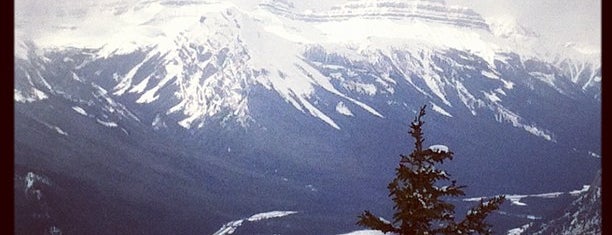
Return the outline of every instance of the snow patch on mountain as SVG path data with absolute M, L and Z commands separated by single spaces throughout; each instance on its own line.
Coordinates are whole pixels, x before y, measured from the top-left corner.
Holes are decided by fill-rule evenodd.
M 150 78 L 150 76 L 144 79 L 139 83 L 136 85 L 132 86 L 132 88 L 127 92 L 131 93 L 142 94 L 145 90 L 148 85 Z
M 515 194 L 505 194 L 506 199 L 510 200 L 512 205 L 521 206 L 526 206 L 528 205 L 520 200 L 531 197 L 536 198 L 557 198 L 563 195 L 578 196 L 582 195 L 588 191 L 590 187 L 589 185 L 584 185 L 582 189 L 578 190 L 574 190 L 569 192 L 555 192 L 535 194 L 527 194 L 523 195 Z M 465 198 L 461 200 L 465 201 L 478 201 L 489 197 L 475 197 L 471 198 Z
M 212 235 L 228 235 L 234 233 L 238 227 L 242 226 L 244 222 L 254 222 L 276 218 L 284 217 L 290 215 L 299 213 L 295 211 L 270 211 L 272 212 L 267 212 L 255 214 L 247 218 L 233 221 L 229 222 L 225 224 L 217 231 Z
M 501 100 L 495 93 L 491 92 L 489 92 L 483 91 L 483 93 L 488 100 L 495 103 L 496 102 L 500 102 Z
M 225 224 L 217 231 L 214 233 L 212 234 L 215 235 L 224 235 L 233 234 L 236 230 L 237 228 L 241 226 L 244 221 L 245 220 L 235 220 L 237 221 L 232 221 Z
M 30 93 L 25 93 L 19 90 L 15 89 L 14 90 L 14 99 L 16 102 L 27 103 L 44 100 L 48 98 L 47 94 L 33 87 Z
M 151 54 L 148 54 L 148 55 L 144 60 L 134 67 L 126 74 L 125 74 L 121 80 L 114 88 L 113 96 L 114 95 L 118 96 L 122 95 L 131 88 L 135 92 L 140 90 L 140 91 L 144 90 L 144 87 L 140 87 L 136 88 L 135 86 L 132 86 L 132 81 L 136 73 L 142 66 L 145 62 L 147 62 L 150 57 Z M 146 83 L 144 85 L 146 88 Z
M 589 151 L 589 155 L 596 158 L 601 158 L 601 155 L 591 151 Z
M 432 110 L 433 110 L 445 116 L 449 117 L 453 117 L 450 113 L 434 103 L 430 103 L 432 102 L 429 103 L 432 105 Z
M 464 105 L 468 108 L 472 115 L 477 115 L 476 109 L 480 108 L 485 107 L 485 106 L 484 102 L 478 99 L 471 93 L 469 91 L 461 82 L 457 81 L 455 83 L 455 88 L 460 99 Z
M 352 112 L 350 110 L 344 103 L 345 102 L 339 101 L 336 106 L 336 110 L 337 112 L 346 116 L 354 116 Z
M 60 128 L 56 126 L 54 126 L 53 129 L 58 133 L 65 136 L 69 136 L 67 135 L 69 134 Z
M 172 79 L 176 79 L 180 74 L 183 70 L 183 66 L 178 61 L 174 60 L 175 61 L 168 61 L 165 67 L 166 76 L 154 87 L 151 89 L 146 91 L 135 103 L 150 103 L 158 99 L 160 97 L 156 93 Z M 123 93 L 120 89 L 116 94 L 123 94 L 124 90 L 123 89 Z
M 50 129 L 55 131 L 59 134 L 61 135 L 68 136 L 68 133 L 63 130 L 60 128 L 56 126 L 49 124 L 45 122 L 42 122 L 42 124 L 43 124 Z
M 108 127 L 117 127 L 118 125 L 117 123 L 113 122 L 103 121 L 99 119 L 96 119 L 96 123 L 97 122 L 102 125 Z
M 117 102 L 109 93 L 108 91 L 95 83 L 90 84 L 96 89 L 93 93 L 94 97 L 99 100 L 102 104 L 103 109 L 110 113 L 117 113 L 119 116 L 119 118 L 127 118 L 139 122 L 141 122 L 139 118 L 121 103 Z
M 41 182 L 47 185 L 50 185 L 50 182 L 46 177 L 38 175 L 32 172 L 28 172 L 24 180 L 25 180 L 25 186 L 26 190 L 28 190 L 32 188 L 35 182 Z
M 262 26 L 254 25 L 248 25 L 249 31 L 243 31 L 244 40 L 249 49 L 249 55 L 252 55 L 248 62 L 253 68 L 260 68 L 263 73 L 256 77 L 256 81 L 268 89 L 276 91 L 284 100 L 291 104 L 297 109 L 318 118 L 336 129 L 340 129 L 337 123 L 313 104 L 311 100 L 316 88 L 320 88 L 327 92 L 345 99 L 361 107 L 376 116 L 381 117 L 383 116 L 373 108 L 342 93 L 330 82 L 330 78 L 325 76 L 315 69 L 309 64 L 305 62 L 305 58 L 294 56 L 302 54 L 304 46 L 285 40 L 277 35 L 266 33 L 256 33 L 255 35 L 253 30 Z M 359 89 L 365 93 L 371 94 L 375 92 L 375 87 L 365 84 L 359 84 L 355 83 L 352 88 Z M 267 50 L 272 47 L 276 50 Z
M 294 214 L 299 213 L 296 211 L 273 211 L 269 212 L 261 213 L 253 215 L 246 220 L 251 222 L 269 219 L 283 217 Z
M 88 115 L 86 111 L 82 108 L 78 106 L 73 106 L 72 109 L 78 113 L 84 116 L 87 116 Z
M 353 81 L 349 81 L 346 83 L 342 85 L 347 89 L 355 91 L 358 93 L 367 95 L 372 96 L 373 96 L 377 93 L 377 89 L 375 85 L 374 84 L 364 83 Z
M 578 190 L 576 190 L 569 192 L 570 195 L 575 196 L 579 196 L 579 195 L 584 193 L 588 191 L 590 189 L 590 185 L 584 185 L 582 189 Z
M 507 231 L 507 235 L 520 235 L 524 233 L 531 225 L 531 223 L 529 223 L 517 228 L 511 229 Z
M 488 78 L 496 80 L 500 79 L 498 74 L 496 74 L 490 71 L 484 70 L 483 71 L 482 69 L 481 74 L 484 76 Z
M 549 141 L 555 141 L 552 135 L 548 131 L 540 129 L 532 124 L 532 125 L 523 124 L 523 118 L 513 112 L 502 106 L 498 105 L 494 108 L 496 108 L 495 120 L 499 122 L 505 121 L 511 123 L 515 127 L 519 127 L 532 134 L 543 138 Z

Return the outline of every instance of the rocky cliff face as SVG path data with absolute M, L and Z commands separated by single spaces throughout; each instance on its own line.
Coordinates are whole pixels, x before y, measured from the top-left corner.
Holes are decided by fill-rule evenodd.
M 489 30 L 489 26 L 482 17 L 471 9 L 451 6 L 447 6 L 445 1 L 431 0 L 401 1 L 373 1 L 369 0 L 349 1 L 347 3 L 334 7 L 328 11 L 318 12 L 297 12 L 292 6 L 285 1 L 274 0 L 265 2 L 260 5 L 274 13 L 292 19 L 297 20 L 318 22 L 331 21 L 341 21 L 354 18 L 377 19 L 410 20 L 420 20 L 426 22 L 433 22 L 477 29 Z

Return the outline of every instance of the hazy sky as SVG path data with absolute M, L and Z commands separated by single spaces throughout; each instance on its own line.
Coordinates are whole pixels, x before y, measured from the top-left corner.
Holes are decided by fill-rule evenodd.
M 512 16 L 520 23 L 547 37 L 554 37 L 556 41 L 571 41 L 583 43 L 597 47 L 601 46 L 601 0 L 446 0 L 447 4 L 465 6 L 473 9 L 485 17 Z M 20 0 L 15 2 L 15 15 L 17 23 L 23 19 L 27 19 L 34 24 L 44 24 L 48 14 L 60 12 L 78 12 L 92 4 L 107 4 L 111 2 L 124 2 L 133 0 L 65 0 L 61 1 L 55 0 Z M 347 1 L 345 0 L 293 0 L 297 8 L 328 9 L 332 6 Z M 251 4 L 259 0 L 230 0 L 236 2 L 245 2 Z

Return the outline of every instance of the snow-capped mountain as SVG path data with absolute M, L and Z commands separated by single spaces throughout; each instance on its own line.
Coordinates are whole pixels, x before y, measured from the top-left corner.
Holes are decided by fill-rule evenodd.
M 596 53 L 585 53 L 572 44 L 534 52 L 534 45 L 544 44 L 538 34 L 513 22 L 491 23 L 469 8 L 446 5 L 444 1 L 383 1 L 351 0 L 325 11 L 300 10 L 290 1 L 273 0 L 256 3 L 240 1 L 121 1 L 111 4 L 93 3 L 84 11 L 70 10 L 46 31 L 28 39 L 27 21 L 16 24 L 15 71 L 16 164 L 27 169 L 50 171 L 64 176 L 66 184 L 79 178 L 79 185 L 120 192 L 119 196 L 100 192 L 101 197 L 126 200 L 117 205 L 129 205 L 130 201 L 166 202 L 168 194 L 155 190 L 152 179 L 158 179 L 173 192 L 183 192 L 171 197 L 178 205 L 166 203 L 159 207 L 133 209 L 141 218 L 147 218 L 149 211 L 171 214 L 180 211 L 188 219 L 202 211 L 189 207 L 189 203 L 202 207 L 209 220 L 205 223 L 174 219 L 164 225 L 189 225 L 178 233 L 212 233 L 228 220 L 271 209 L 302 210 L 286 231 L 305 233 L 314 231 L 298 221 L 323 222 L 329 212 L 338 218 L 318 227 L 320 233 L 352 231 L 338 225 L 352 226 L 353 209 L 372 202 L 372 196 L 387 180 L 397 155 L 407 151 L 404 145 L 406 126 L 420 105 L 429 105 L 431 140 L 443 142 L 460 155 L 470 157 L 449 165 L 470 187 L 477 187 L 473 194 L 531 193 L 576 188 L 590 171 L 599 167 L 600 139 L 601 66 Z M 326 212 L 332 199 L 352 205 Z M 357 179 L 367 179 L 368 186 L 356 191 Z M 88 221 L 88 229 L 95 228 L 97 223 Z M 349 199 L 339 196 L 348 193 L 356 195 Z M 62 223 L 69 223 L 71 217 L 64 215 Z M 132 180 L 127 184 L 116 175 Z M 153 234 L 157 227 L 145 226 Z
M 281 1 L 264 2 L 254 12 L 244 12 L 232 4 L 222 3 L 202 3 L 176 1 L 142 2 L 118 16 L 128 25 L 109 33 L 108 38 L 120 38 L 128 42 L 108 42 L 99 37 L 100 45 L 85 45 L 89 47 L 102 47 L 81 60 L 78 68 L 86 67 L 91 61 L 123 54 L 144 53 L 129 70 L 112 74 L 115 82 L 109 92 L 118 97 L 139 97 L 131 102 L 139 104 L 160 101 L 167 103 L 166 114 L 179 113 L 185 117 L 177 123 L 187 128 L 225 109 L 244 125 L 248 119 L 248 99 L 245 93 L 251 86 L 261 86 L 273 90 L 299 110 L 306 112 L 338 128 L 337 124 L 308 100 L 316 87 L 357 105 L 382 118 L 376 109 L 341 92 L 332 84 L 337 78 L 322 75 L 323 68 L 308 64 L 302 57 L 310 55 L 311 49 L 322 45 L 307 42 L 318 41 L 326 43 L 324 53 L 338 53 L 344 57 L 359 60 L 381 60 L 385 57 L 393 58 L 395 51 L 408 52 L 413 66 L 400 64 L 401 72 L 415 71 L 414 66 L 423 66 L 433 71 L 423 71 L 426 90 L 414 86 L 424 94 L 435 98 L 450 107 L 443 86 L 455 84 L 436 73 L 436 65 L 429 61 L 434 54 L 454 50 L 469 50 L 485 61 L 490 68 L 482 72 L 484 77 L 501 81 L 499 86 L 486 92 L 489 100 L 497 100 L 495 90 L 511 89 L 513 83 L 497 76 L 495 61 L 505 63 L 504 51 L 481 35 L 452 26 L 464 26 L 488 31 L 488 25 L 474 12 L 468 9 L 445 6 L 443 1 L 385 2 L 353 1 L 323 13 L 300 14 L 293 12 Z M 601 80 L 599 65 L 566 59 L 559 59 L 556 65 L 532 72 L 532 76 L 556 88 L 558 84 L 551 76 L 557 73 L 581 85 L 584 90 L 593 87 Z M 366 83 L 356 86 L 346 83 L 339 86 L 369 91 L 392 88 L 396 80 L 389 79 L 376 83 Z M 33 86 L 30 91 L 15 90 L 16 99 L 25 101 L 44 98 L 45 94 Z M 167 87 L 177 92 L 160 98 L 159 91 Z M 154 70 L 142 71 L 140 67 L 151 62 Z M 363 27 L 380 23 L 388 20 L 384 27 Z M 465 98 L 463 104 L 484 102 L 477 98 L 470 102 Z M 390 68 L 380 68 L 379 74 L 386 74 Z M 304 23 L 314 20 L 324 22 L 310 25 Z M 69 36 L 60 33 L 53 38 Z M 73 42 L 60 42 L 71 47 Z M 462 93 L 460 85 L 455 93 Z M 371 28 L 381 28 L 379 33 Z M 447 35 L 451 40 L 438 36 Z M 367 28 L 368 32 L 355 28 Z M 279 50 L 267 50 L 272 46 Z M 474 96 L 468 92 L 465 97 Z M 129 29 L 135 33 L 126 33 Z

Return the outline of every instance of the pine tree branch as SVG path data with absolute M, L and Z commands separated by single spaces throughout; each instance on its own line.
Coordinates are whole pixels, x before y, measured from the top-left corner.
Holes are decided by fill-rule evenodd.
M 357 225 L 370 228 L 376 230 L 382 231 L 383 233 L 392 232 L 399 232 L 399 229 L 394 227 L 394 226 L 389 223 L 382 220 L 378 217 L 375 216 L 370 212 L 366 210 L 358 217 L 359 219 L 357 223 Z

